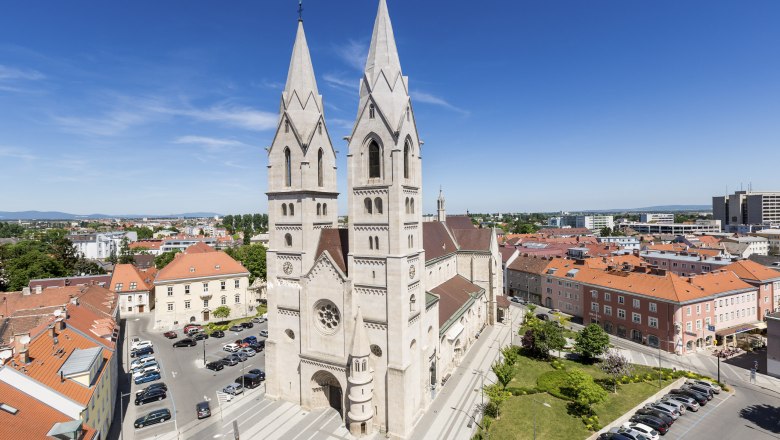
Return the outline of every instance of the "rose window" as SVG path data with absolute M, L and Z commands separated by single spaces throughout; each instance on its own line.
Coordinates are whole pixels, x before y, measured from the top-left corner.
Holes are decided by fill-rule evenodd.
M 333 302 L 326 300 L 320 300 L 315 306 L 315 318 L 319 327 L 326 333 L 334 333 L 340 323 L 341 317 L 340 312 Z

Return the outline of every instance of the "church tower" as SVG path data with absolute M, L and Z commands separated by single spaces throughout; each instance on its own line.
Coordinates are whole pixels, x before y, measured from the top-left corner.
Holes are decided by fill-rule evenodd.
M 426 297 L 422 274 L 425 264 L 422 242 L 422 215 L 421 142 L 418 135 L 408 87 L 408 78 L 403 76 L 386 1 L 380 0 L 364 74 L 361 81 L 358 113 L 352 133 L 348 138 L 348 175 L 349 247 L 348 266 L 356 303 L 362 305 L 363 315 L 371 341 L 383 355 L 373 357 L 377 387 L 373 395 L 376 407 L 375 423 L 392 435 L 406 437 L 427 403 L 426 390 L 427 359 L 423 359 L 423 347 L 428 345 L 422 323 L 426 322 Z
M 349 410 L 347 417 L 348 428 L 353 435 L 358 436 L 372 433 L 373 405 L 373 371 L 369 362 L 370 348 L 361 309 L 358 307 L 355 325 L 352 348 L 350 354 L 348 388 Z
M 280 383 L 300 383 L 294 368 L 288 370 L 284 365 L 297 365 L 300 351 L 294 344 L 280 348 L 278 343 L 288 329 L 291 337 L 300 331 L 300 316 L 293 312 L 299 308 L 300 277 L 312 268 L 321 230 L 337 227 L 337 205 L 336 156 L 325 124 L 323 102 L 318 90 L 303 25 L 303 21 L 299 18 L 286 84 L 281 98 L 279 123 L 272 144 L 268 149 L 268 187 L 269 249 L 267 253 L 268 300 L 269 316 L 284 316 L 269 321 L 269 338 L 267 342 L 268 395 L 278 397 L 281 392 L 289 393 L 289 389 L 281 389 Z
M 446 217 L 445 200 L 442 189 L 440 187 L 440 192 L 437 201 L 437 221 L 442 222 L 446 222 Z

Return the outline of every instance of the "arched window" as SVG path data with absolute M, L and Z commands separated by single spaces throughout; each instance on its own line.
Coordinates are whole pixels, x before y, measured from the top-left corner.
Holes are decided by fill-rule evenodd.
M 404 151 L 404 160 L 403 164 L 404 170 L 404 178 L 409 179 L 410 174 L 409 170 L 410 162 L 410 152 L 411 148 L 408 142 L 405 144 Z
M 324 185 L 323 170 L 323 151 L 321 148 L 318 152 L 318 186 L 322 187 Z
M 285 162 L 285 185 L 290 188 L 292 179 L 291 172 L 291 153 L 289 148 L 285 148 L 284 152 Z
M 410 247 L 413 248 L 414 246 L 414 239 L 413 235 L 410 235 Z
M 323 212 L 322 210 L 323 215 L 327 215 L 327 204 L 325 203 L 323 203 Z
M 362 371 L 366 371 L 367 364 L 366 360 L 363 360 L 362 363 Z
M 283 216 L 287 216 L 287 206 L 286 204 L 282 204 L 282 214 Z
M 371 250 L 375 249 L 374 248 L 373 243 L 373 237 L 369 236 L 369 245 Z
M 410 198 L 410 213 L 414 214 L 415 210 L 414 203 L 414 199 L 412 198 Z
M 321 214 L 321 204 L 319 203 L 318 202 L 316 206 L 317 216 L 320 216 Z
M 369 178 L 381 178 L 381 153 L 379 145 L 375 141 L 371 141 L 369 148 Z
M 290 125 L 289 120 L 285 119 L 285 133 L 289 133 L 289 131 Z
M 410 212 L 410 205 L 408 196 L 405 200 L 405 210 L 406 214 L 409 214 Z
M 383 208 L 382 199 L 378 197 L 374 199 L 375 208 L 376 213 L 380 214 L 383 212 Z
M 410 310 L 411 312 L 415 311 L 416 299 L 416 297 L 413 293 L 410 298 Z
M 379 250 L 379 243 L 378 236 L 375 236 L 374 239 L 375 245 L 375 249 L 378 250 Z
M 370 214 L 372 214 L 372 202 L 370 198 L 366 198 L 364 199 L 365 213 Z
M 288 205 L 289 213 L 291 216 L 294 215 L 294 205 L 291 203 Z
M 289 234 L 285 234 L 285 245 L 288 247 L 292 247 L 292 238 L 291 234 L 287 233 Z
M 320 123 L 322 122 L 318 123 L 318 132 L 321 136 L 322 132 L 322 123 Z
M 407 106 L 406 111 L 406 117 L 407 121 L 410 121 L 410 108 L 411 107 Z
M 370 119 L 374 119 L 375 117 L 375 108 L 374 104 L 370 104 L 369 109 L 369 117 Z

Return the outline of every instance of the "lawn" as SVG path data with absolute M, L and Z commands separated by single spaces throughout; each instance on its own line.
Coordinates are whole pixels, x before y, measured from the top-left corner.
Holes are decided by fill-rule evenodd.
M 568 413 L 567 407 L 568 401 L 554 396 L 546 392 L 539 392 L 535 394 L 513 396 L 501 405 L 501 417 L 490 424 L 490 437 L 494 439 L 533 438 L 533 414 L 537 413 L 537 438 L 555 440 L 586 439 L 591 433 L 579 417 Z M 617 394 L 610 392 L 605 401 L 593 406 L 594 413 L 599 417 L 599 425 L 603 426 L 614 420 L 658 391 L 657 373 L 648 367 L 635 366 L 634 374 L 649 375 L 656 380 L 619 385 Z M 580 369 L 598 381 L 608 377 L 596 364 L 584 364 L 564 359 L 558 360 L 564 365 L 564 370 L 555 370 L 548 361 L 543 361 L 520 355 L 515 366 L 515 376 L 507 387 L 508 390 L 519 389 L 528 391 L 537 387 L 539 377 L 553 378 L 573 369 Z M 672 381 L 664 380 L 663 387 L 669 385 Z M 538 402 L 548 403 L 551 407 L 547 407 Z

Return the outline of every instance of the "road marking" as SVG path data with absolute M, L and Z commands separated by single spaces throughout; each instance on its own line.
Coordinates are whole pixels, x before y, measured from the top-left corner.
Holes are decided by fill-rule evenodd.
M 681 438 L 686 438 L 686 435 L 701 422 L 714 411 L 730 397 L 734 395 L 730 393 L 714 407 L 710 407 L 710 410 L 705 414 L 704 414 L 697 420 L 684 432 L 680 434 L 678 438 L 683 439 Z

